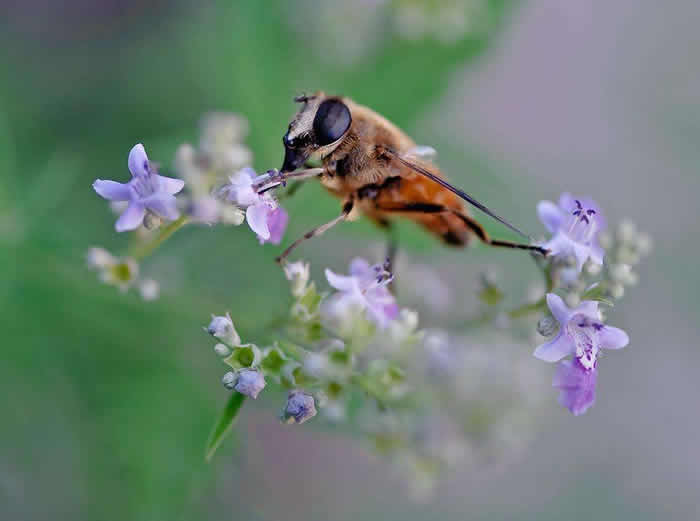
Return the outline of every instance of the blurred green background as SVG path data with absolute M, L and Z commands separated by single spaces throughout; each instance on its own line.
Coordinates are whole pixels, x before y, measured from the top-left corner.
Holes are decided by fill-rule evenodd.
M 0 375 L 0 519 L 525 519 L 698 519 L 696 490 L 700 485 L 697 269 L 700 108 L 696 1 L 676 2 L 671 10 L 654 1 L 583 2 L 483 0 L 476 25 L 454 41 L 424 35 L 413 40 L 392 29 L 391 14 L 399 1 L 134 2 L 72 0 L 68 2 L 2 3 L 0 30 L 0 318 L 2 329 Z M 151 157 L 167 165 L 179 142 L 196 142 L 199 116 L 209 110 L 235 111 L 247 117 L 257 170 L 281 165 L 280 139 L 293 112 L 292 96 L 319 89 L 346 95 L 372 107 L 439 152 L 440 162 L 452 179 L 528 230 L 538 231 L 534 204 L 566 190 L 595 196 L 613 221 L 629 215 L 655 236 L 656 252 L 641 269 L 642 281 L 612 315 L 632 335 L 632 345 L 624 354 L 606 359 L 598 404 L 583 418 L 568 417 L 550 396 L 551 411 L 531 447 L 505 468 L 468 469 L 443 479 L 434 502 L 420 506 L 410 501 L 402 478 L 359 442 L 314 422 L 293 430 L 275 422 L 277 402 L 246 404 L 235 438 L 227 441 L 211 465 L 203 462 L 203 447 L 214 417 L 227 396 L 219 381 L 223 370 L 201 328 L 211 313 L 230 310 L 244 339 L 285 308 L 286 282 L 273 260 L 279 249 L 259 246 L 248 229 L 190 227 L 166 243 L 141 269 L 162 282 L 162 297 L 152 304 L 100 284 L 84 265 L 86 248 L 97 244 L 116 252 L 125 250 L 128 239 L 113 232 L 114 216 L 90 186 L 95 178 L 126 180 L 126 156 L 133 143 L 144 142 Z M 478 247 L 467 253 L 446 250 L 409 225 L 400 229 L 404 255 L 449 271 L 455 287 L 476 277 L 486 263 L 496 266 L 514 288 L 522 291 L 535 272 L 523 257 Z M 360 223 L 341 227 L 298 251 L 319 271 L 327 264 L 340 270 L 353 255 L 373 255 L 384 238 L 369 225 Z M 337 214 L 339 204 L 312 185 L 286 204 L 292 217 L 286 240 Z M 507 232 L 487 222 L 489 231 L 507 238 Z

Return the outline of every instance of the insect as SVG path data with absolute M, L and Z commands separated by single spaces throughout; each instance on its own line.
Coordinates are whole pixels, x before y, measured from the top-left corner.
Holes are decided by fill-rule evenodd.
M 311 230 L 290 245 L 276 260 L 281 263 L 301 242 L 323 233 L 340 222 L 364 215 L 383 228 L 390 229 L 392 220 L 397 217 L 406 218 L 417 223 L 449 245 L 463 247 L 474 237 L 491 246 L 514 248 L 547 254 L 547 250 L 535 245 L 492 239 L 480 224 L 469 215 L 465 206 L 467 202 L 529 240 L 526 235 L 465 192 L 448 183 L 438 168 L 423 154 L 410 137 L 384 117 L 346 97 L 331 96 L 318 92 L 294 98 L 300 107 L 283 138 L 285 153 L 282 168 L 268 171 L 254 187 L 260 193 L 286 184 L 287 180 L 318 178 L 326 190 L 342 200 L 342 213 L 334 219 Z M 303 167 L 311 160 L 320 160 L 320 168 Z

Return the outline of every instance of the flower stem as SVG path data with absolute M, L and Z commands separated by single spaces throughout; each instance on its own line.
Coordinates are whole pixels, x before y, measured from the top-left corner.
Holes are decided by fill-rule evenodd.
M 545 300 L 546 299 L 542 298 L 537 301 L 532 303 L 528 303 L 524 304 L 517 308 L 511 310 L 507 313 L 510 318 L 519 318 L 535 312 L 544 310 Z
M 140 245 L 133 249 L 130 256 L 139 261 L 150 255 L 164 242 L 189 221 L 186 215 L 182 215 L 177 220 L 173 221 L 163 228 L 160 231 L 154 239 L 145 244 Z

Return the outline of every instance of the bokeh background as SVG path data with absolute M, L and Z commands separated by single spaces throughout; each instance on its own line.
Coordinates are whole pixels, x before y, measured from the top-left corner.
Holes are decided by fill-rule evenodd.
M 527 1 L 472 0 L 466 19 L 443 15 L 421 34 L 421 18 L 402 10 L 401 0 L 220 2 L 45 1 L 1 2 L 0 8 L 0 519 L 170 519 L 313 520 L 343 519 L 699 520 L 700 432 L 697 276 L 700 115 L 700 4 L 693 0 L 665 3 L 652 0 Z M 231 311 L 244 338 L 285 306 L 286 281 L 274 263 L 275 247 L 261 247 L 244 228 L 191 228 L 179 233 L 142 266 L 162 283 L 162 297 L 152 304 L 100 284 L 85 267 L 84 252 L 92 244 L 123 251 L 128 239 L 113 232 L 114 217 L 90 187 L 94 178 L 126 178 L 126 153 L 135 142 L 144 142 L 151 156 L 167 164 L 179 142 L 196 140 L 199 116 L 209 110 L 237 111 L 249 118 L 249 140 L 258 170 L 281 164 L 280 139 L 294 110 L 293 95 L 318 89 L 346 94 L 386 115 L 422 142 L 434 146 L 449 177 L 528 230 L 540 230 L 534 211 L 536 202 L 566 190 L 595 196 L 613 221 L 629 216 L 655 237 L 655 252 L 640 269 L 641 281 L 611 314 L 611 320 L 631 332 L 630 348 L 605 359 L 598 403 L 584 417 L 574 418 L 557 406 L 553 391 L 524 451 L 507 463 L 488 469 L 466 468 L 443 477 L 432 502 L 415 503 L 408 492 L 404 478 L 360 441 L 316 421 L 294 429 L 276 422 L 277 403 L 267 400 L 245 408 L 236 431 L 210 465 L 203 462 L 203 447 L 215 414 L 228 397 L 219 380 L 223 370 L 201 328 L 211 312 Z M 471 302 L 470 284 L 488 264 L 518 292 L 536 272 L 521 255 L 478 247 L 468 252 L 448 251 L 408 225 L 400 229 L 403 260 L 434 266 L 432 277 L 451 290 L 446 313 L 458 313 Z M 353 255 L 376 255 L 383 237 L 366 223 L 342 226 L 299 251 L 319 272 L 324 265 L 341 270 Z M 292 215 L 289 238 L 337 214 L 338 204 L 312 185 L 286 204 Z M 427 314 L 428 325 L 440 325 L 440 313 Z M 488 223 L 491 233 L 509 235 Z

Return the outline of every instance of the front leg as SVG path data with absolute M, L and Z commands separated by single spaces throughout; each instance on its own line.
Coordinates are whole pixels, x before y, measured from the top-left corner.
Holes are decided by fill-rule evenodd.
M 301 180 L 319 176 L 325 172 L 325 168 L 311 168 L 289 172 L 280 172 L 279 170 L 275 169 L 268 170 L 264 175 L 259 176 L 258 181 L 253 185 L 253 189 L 259 194 L 278 187 L 279 186 L 286 186 L 287 180 L 292 179 Z
M 309 231 L 290 245 L 276 260 L 278 263 L 282 264 L 291 252 L 300 244 L 306 240 L 310 239 L 323 233 L 337 224 L 345 220 L 351 212 L 355 203 L 351 197 L 344 203 L 342 212 L 339 216 L 332 220 Z

